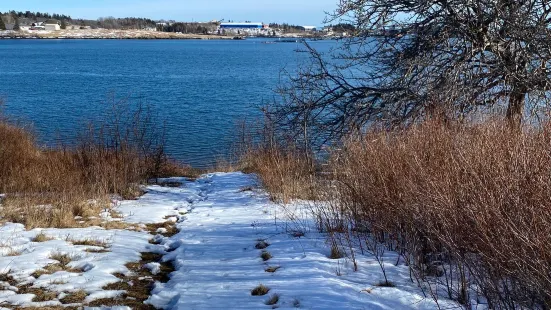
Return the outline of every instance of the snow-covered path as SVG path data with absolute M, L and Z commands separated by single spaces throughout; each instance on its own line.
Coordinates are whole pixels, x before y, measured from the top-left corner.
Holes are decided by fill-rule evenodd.
M 324 236 L 308 225 L 313 222 L 304 216 L 302 225 L 296 226 L 296 222 L 287 222 L 281 207 L 272 203 L 262 191 L 251 190 L 256 184 L 254 176 L 237 173 L 207 175 L 194 182 L 188 182 L 180 189 L 151 192 L 141 200 L 154 202 L 148 209 L 152 210 L 159 200 L 175 208 L 179 214 L 187 213 L 180 217 L 177 226 L 180 232 L 172 237 L 157 237 L 168 253 L 164 257 L 164 261 L 171 261 L 177 270 L 170 275 L 169 283 L 157 283 L 148 302 L 159 308 L 170 309 L 268 309 L 267 300 L 276 295 L 280 297 L 275 306 L 283 308 L 326 309 L 433 309 L 438 308 L 430 298 L 424 298 L 421 292 L 410 280 L 407 266 L 394 266 L 396 256 L 389 255 L 386 268 L 390 278 L 396 284 L 395 288 L 375 287 L 382 279 L 380 268 L 372 257 L 364 256 L 358 257 L 359 271 L 355 273 L 348 259 L 328 259 L 329 251 Z M 265 262 L 260 256 L 263 250 L 255 248 L 259 240 L 264 240 L 270 245 L 266 249 L 273 257 Z M 271 289 L 266 296 L 251 296 L 251 290 L 261 283 Z M 454 304 L 440 301 L 440 307 L 455 308 Z M 274 273 L 265 271 L 269 267 L 279 268 Z
M 385 254 L 386 272 L 396 287 L 377 287 L 383 279 L 380 267 L 373 256 L 357 254 L 358 271 L 353 271 L 352 263 L 347 258 L 329 259 L 330 251 L 324 235 L 318 232 L 304 202 L 283 206 L 272 203 L 264 191 L 258 188 L 255 176 L 241 173 L 217 173 L 206 175 L 195 181 L 179 178 L 161 180 L 168 186 L 148 185 L 146 194 L 135 201 L 123 201 L 113 206 L 121 218 L 110 218 L 111 212 L 102 212 L 106 221 L 124 221 L 127 228 L 109 229 L 98 227 L 63 229 L 36 229 L 28 231 L 20 224 L 7 223 L 0 226 L 0 307 L 46 307 L 126 305 L 115 309 L 139 309 L 153 306 L 159 309 L 268 309 L 272 308 L 331 309 L 438 309 L 437 305 L 411 282 L 407 266 L 395 264 L 398 256 L 392 253 Z M 261 284 L 270 289 L 266 295 L 254 296 L 250 292 Z M 460 308 L 451 301 L 439 300 L 440 309 Z M 140 283 L 147 285 L 145 296 L 133 291 Z M 148 297 L 149 284 L 154 282 L 154 288 L 145 306 L 141 301 Z M 167 264 L 176 268 L 167 277 Z M 153 253 L 161 254 L 154 260 L 146 260 Z M 292 222 L 287 216 L 291 214 L 295 216 Z M 90 309 L 111 309 L 108 307 Z

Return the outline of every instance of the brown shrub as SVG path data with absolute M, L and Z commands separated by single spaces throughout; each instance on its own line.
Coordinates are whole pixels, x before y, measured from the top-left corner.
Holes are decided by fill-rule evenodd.
M 407 259 L 418 277 L 424 280 L 428 271 L 437 264 L 449 264 L 444 270 L 449 296 L 465 302 L 469 301 L 467 279 L 474 281 L 488 300 L 490 308 L 509 308 L 520 305 L 527 307 L 551 306 L 551 227 L 551 125 L 546 124 L 539 129 L 527 129 L 522 132 L 513 132 L 505 124 L 489 121 L 481 124 L 463 125 L 428 122 L 406 130 L 387 132 L 372 132 L 364 136 L 349 139 L 341 150 L 333 154 L 332 167 L 336 188 L 331 205 L 324 210 L 322 220 L 325 224 L 348 222 L 349 234 L 364 240 L 373 238 L 399 252 Z
M 91 124 L 80 133 L 76 143 L 70 147 L 63 146 L 44 148 L 38 146 L 31 131 L 26 128 L 11 124 L 0 115 L 0 192 L 8 195 L 3 202 L 2 219 L 25 224 L 28 228 L 41 227 L 73 227 L 81 225 L 75 221 L 75 216 L 85 217 L 97 216 L 100 210 L 109 206 L 109 194 L 118 194 L 127 199 L 133 199 L 143 194 L 140 185 L 152 178 L 180 173 L 192 176 L 196 173 L 193 169 L 168 160 L 164 153 L 163 132 L 159 131 L 151 117 L 151 112 L 142 104 L 132 105 L 125 100 L 118 101 L 114 100 L 109 103 L 104 121 Z M 96 203 L 89 203 L 93 199 Z
M 317 194 L 316 168 L 311 154 L 292 147 L 271 146 L 267 147 L 250 148 L 241 159 L 241 166 L 245 172 L 254 172 L 259 176 L 263 186 L 271 195 L 273 200 L 286 203 L 293 199 L 315 199 Z

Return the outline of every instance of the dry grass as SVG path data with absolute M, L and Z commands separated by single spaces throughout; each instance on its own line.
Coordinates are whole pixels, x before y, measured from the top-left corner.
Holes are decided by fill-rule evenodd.
M 334 242 L 331 245 L 329 257 L 331 259 L 339 259 L 344 257 L 345 256 L 343 252 L 339 246 Z
M 8 257 L 12 256 L 10 257 L 20 256 L 21 254 L 21 252 L 15 249 L 11 248 L 7 254 L 4 256 L 10 256 Z
M 43 289 L 32 288 L 29 286 L 22 286 L 18 287 L 18 294 L 31 294 L 35 295 L 32 300 L 34 302 L 41 302 L 50 301 L 56 299 L 58 295 L 58 293 L 50 291 Z
M 71 255 L 65 253 L 55 252 L 50 254 L 50 258 L 54 260 L 58 261 L 59 265 L 64 268 L 67 268 L 67 266 L 72 260 L 73 262 L 73 257 L 71 257 Z
M 274 273 L 282 267 L 280 266 L 270 266 L 266 268 L 265 271 L 266 272 L 270 273 Z
M 35 236 L 32 241 L 34 242 L 38 242 L 39 243 L 48 241 L 53 240 L 53 238 L 49 236 L 48 236 L 42 232 L 41 232 Z
M 73 244 L 74 245 L 88 246 L 99 247 L 107 248 L 110 246 L 108 242 L 103 240 L 100 240 L 89 238 L 85 239 L 68 239 L 67 241 Z
M 92 302 L 89 306 L 107 306 L 124 305 L 136 309 L 156 309 L 151 306 L 142 303 L 150 297 L 150 293 L 154 286 L 155 281 L 166 283 L 169 279 L 169 274 L 175 270 L 170 263 L 161 262 L 162 255 L 151 253 L 141 253 L 141 261 L 126 264 L 126 266 L 131 272 L 128 276 L 118 273 L 114 275 L 121 281 L 104 286 L 103 289 L 108 290 L 122 290 L 127 291 L 125 295 L 118 298 L 110 299 L 104 299 Z M 156 275 L 152 275 L 149 270 L 142 267 L 149 262 L 159 262 L 161 265 L 161 272 Z
M 262 261 L 267 261 L 271 259 L 272 258 L 274 257 L 267 251 L 262 251 L 261 255 L 259 256 L 264 260 Z
M 353 244 L 353 240 L 364 240 L 359 244 L 382 244 L 386 249 L 400 252 L 412 269 L 412 274 L 419 279 L 429 281 L 431 267 L 435 262 L 445 267 L 443 275 L 449 297 L 465 302 L 469 300 L 469 279 L 478 286 L 488 301 L 490 308 L 533 307 L 551 307 L 551 199 L 551 124 L 545 124 L 540 128 L 525 128 L 522 132 L 510 130 L 505 123 L 491 121 L 473 125 L 443 124 L 430 121 L 402 131 L 372 132 L 364 136 L 351 138 L 340 151 L 334 153 L 331 164 L 335 188 L 327 197 L 331 204 L 323 208 L 320 219 L 326 231 L 340 231 L 330 235 L 340 238 L 339 244 Z
M 9 271 L 2 273 L 0 273 L 0 282 L 5 282 L 11 285 L 11 286 L 15 286 L 17 285 L 17 281 L 9 274 Z
M 267 294 L 270 290 L 270 288 L 265 286 L 262 284 L 260 284 L 252 290 L 251 291 L 251 295 L 254 296 L 263 296 Z
M 64 298 L 59 301 L 63 303 L 64 304 L 72 304 L 83 303 L 85 299 L 88 295 L 85 290 L 80 290 L 78 291 L 67 294 Z
M 157 234 L 159 229 L 167 230 L 165 232 L 159 233 L 166 237 L 171 237 L 177 234 L 179 231 L 176 226 L 174 222 L 168 221 L 166 222 L 161 223 L 147 224 L 146 227 L 147 231 L 148 231 L 152 234 Z
M 105 253 L 112 252 L 108 249 L 104 248 L 88 248 L 84 250 L 84 251 L 88 253 Z
M 173 160 L 167 159 L 161 166 L 157 175 L 158 178 L 179 177 L 185 177 L 191 180 L 195 180 L 202 174 L 206 173 L 206 170 L 194 168 L 188 165 L 183 164 Z M 171 184 L 164 183 L 162 184 L 167 186 L 176 185 L 181 186 L 182 184 L 178 182 L 168 182 Z
M 392 282 L 388 281 L 381 281 L 374 285 L 376 286 L 379 287 L 393 287 L 397 286 Z
M 0 115 L 0 191 L 8 196 L 3 200 L 2 220 L 24 224 L 27 228 L 46 227 L 68 228 L 95 224 L 87 222 L 83 224 L 78 222 L 75 217 L 85 218 L 98 215 L 101 210 L 110 207 L 109 194 L 118 194 L 127 199 L 133 199 L 143 194 L 140 185 L 149 179 L 164 176 L 196 175 L 193 169 L 168 160 L 165 154 L 162 139 L 163 134 L 152 119 L 148 108 L 140 104 L 131 104 L 123 99 L 119 101 L 113 99 L 106 107 L 106 115 L 103 122 L 92 124 L 78 134 L 78 142 L 70 147 L 61 146 L 57 147 L 43 148 L 36 143 L 33 132 L 27 128 L 11 124 Z
M 294 148 L 285 148 L 277 146 L 271 146 L 269 147 L 252 147 L 247 150 L 241 158 L 241 164 L 245 172 L 253 172 L 258 174 L 262 182 L 263 187 L 267 189 L 274 201 L 280 201 L 286 203 L 293 199 L 307 199 L 309 200 L 317 198 L 317 190 L 316 169 L 309 153 L 298 150 Z

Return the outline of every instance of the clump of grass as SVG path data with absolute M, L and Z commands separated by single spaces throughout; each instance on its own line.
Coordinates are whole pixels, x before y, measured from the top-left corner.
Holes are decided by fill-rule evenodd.
M 0 282 L 5 282 L 13 286 L 15 286 L 17 285 L 17 281 L 8 273 L 11 271 L 5 271 L 7 272 L 0 273 Z
M 270 273 L 274 273 L 282 267 L 280 266 L 270 266 L 266 268 L 265 271 L 266 272 Z
M 393 282 L 389 281 L 382 281 L 378 282 L 375 286 L 380 287 L 394 287 L 396 286 Z
M 62 271 L 68 268 L 64 267 L 59 264 L 49 264 L 41 269 L 37 270 L 30 275 L 34 277 L 34 278 L 38 278 L 42 275 L 47 274 L 52 274 L 56 272 Z
M 333 243 L 332 242 L 329 258 L 332 259 L 339 259 L 344 257 L 344 254 L 340 247 L 337 244 Z
M 272 294 L 265 302 L 266 305 L 275 305 L 279 302 L 280 296 L 279 294 L 275 293 L 276 294 Z
M 102 289 L 109 290 L 121 290 L 126 291 L 125 296 L 115 298 L 98 300 L 89 304 L 89 306 L 109 306 L 122 305 L 127 306 L 133 309 L 155 309 L 153 306 L 142 303 L 149 298 L 151 291 L 154 286 L 155 281 L 166 283 L 169 279 L 169 275 L 175 268 L 169 263 L 165 263 L 160 261 L 163 255 L 152 253 L 141 253 L 141 260 L 138 262 L 132 262 L 125 265 L 131 272 L 127 275 L 119 273 L 112 274 L 120 280 L 120 281 L 106 285 Z M 144 268 L 144 265 L 151 262 L 159 262 L 161 265 L 161 272 L 156 275 L 152 275 L 148 269 Z
M 290 235 L 295 238 L 300 238 L 306 235 L 305 234 L 303 231 L 298 230 L 294 230 L 290 232 Z
M 49 291 L 45 289 L 40 289 L 32 288 L 29 286 L 22 286 L 24 287 L 19 287 L 18 293 L 21 294 L 30 294 L 34 295 L 33 299 L 31 300 L 34 302 L 41 302 L 50 301 L 56 299 L 58 295 L 56 292 Z
M 84 251 L 88 253 L 97 253 L 95 254 L 102 253 L 106 253 L 110 252 L 110 250 L 105 248 L 88 248 L 84 250 Z
M 122 290 L 127 291 L 131 289 L 133 287 L 126 281 L 119 281 L 117 282 L 111 283 L 101 288 L 104 290 Z
M 32 241 L 35 242 L 39 243 L 48 241 L 53 240 L 53 238 L 49 236 L 48 236 L 42 232 L 41 232 L 35 236 Z
M 161 223 L 147 224 L 146 226 L 148 231 L 153 234 L 156 234 L 159 229 L 163 229 L 167 231 L 162 233 L 161 234 L 166 237 L 170 237 L 176 235 L 179 231 L 174 222 L 170 221 L 165 221 L 167 222 Z
M 19 256 L 21 255 L 21 251 L 19 251 L 13 248 L 10 248 L 9 252 L 5 255 L 8 256 L 12 256 L 10 257 Z
M 83 303 L 88 294 L 85 290 L 81 290 L 74 292 L 70 293 L 60 300 L 63 304 L 72 304 Z
M 72 260 L 71 256 L 65 253 L 57 252 L 55 252 L 50 254 L 49 258 L 54 260 L 58 261 L 61 266 L 67 266 Z
M 109 243 L 103 240 L 99 240 L 90 238 L 85 238 L 87 239 L 72 239 L 66 240 L 69 242 L 73 244 L 73 245 L 88 246 L 101 247 L 105 248 L 109 247 Z
M 99 225 L 103 228 L 109 230 L 123 230 L 128 228 L 129 224 L 121 221 L 104 221 Z
M 252 290 L 251 291 L 251 295 L 254 296 L 263 296 L 267 294 L 270 290 L 270 288 L 265 286 L 262 284 L 260 284 Z
M 271 245 L 264 240 L 258 240 L 258 241 L 255 246 L 256 249 L 265 249 Z
M 262 261 L 267 261 L 271 259 L 272 257 L 273 259 L 273 257 L 270 252 L 266 251 L 262 251 L 261 255 L 259 256 L 264 260 Z

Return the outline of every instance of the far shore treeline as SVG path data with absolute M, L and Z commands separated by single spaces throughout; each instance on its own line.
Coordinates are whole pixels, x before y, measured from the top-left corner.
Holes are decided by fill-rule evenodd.
M 192 22 L 169 20 L 155 20 L 147 18 L 133 17 L 128 17 L 120 18 L 109 16 L 96 19 L 88 19 L 74 18 L 70 15 L 55 13 L 49 13 L 25 11 L 12 11 L 7 12 L 0 12 L 0 30 L 12 29 L 14 25 L 31 25 L 36 22 L 44 22 L 50 20 L 54 20 L 59 21 L 62 29 L 67 29 L 68 25 L 73 29 L 105 29 L 128 30 L 150 30 L 166 32 L 179 32 L 193 34 L 203 34 L 216 31 L 221 21 Z M 269 22 L 270 28 L 276 28 L 285 33 L 298 33 L 306 31 L 303 26 L 284 23 Z M 354 31 L 354 26 L 350 24 L 338 24 L 331 27 L 334 32 L 350 32 Z M 12 25 L 12 27 L 7 27 L 7 25 Z

